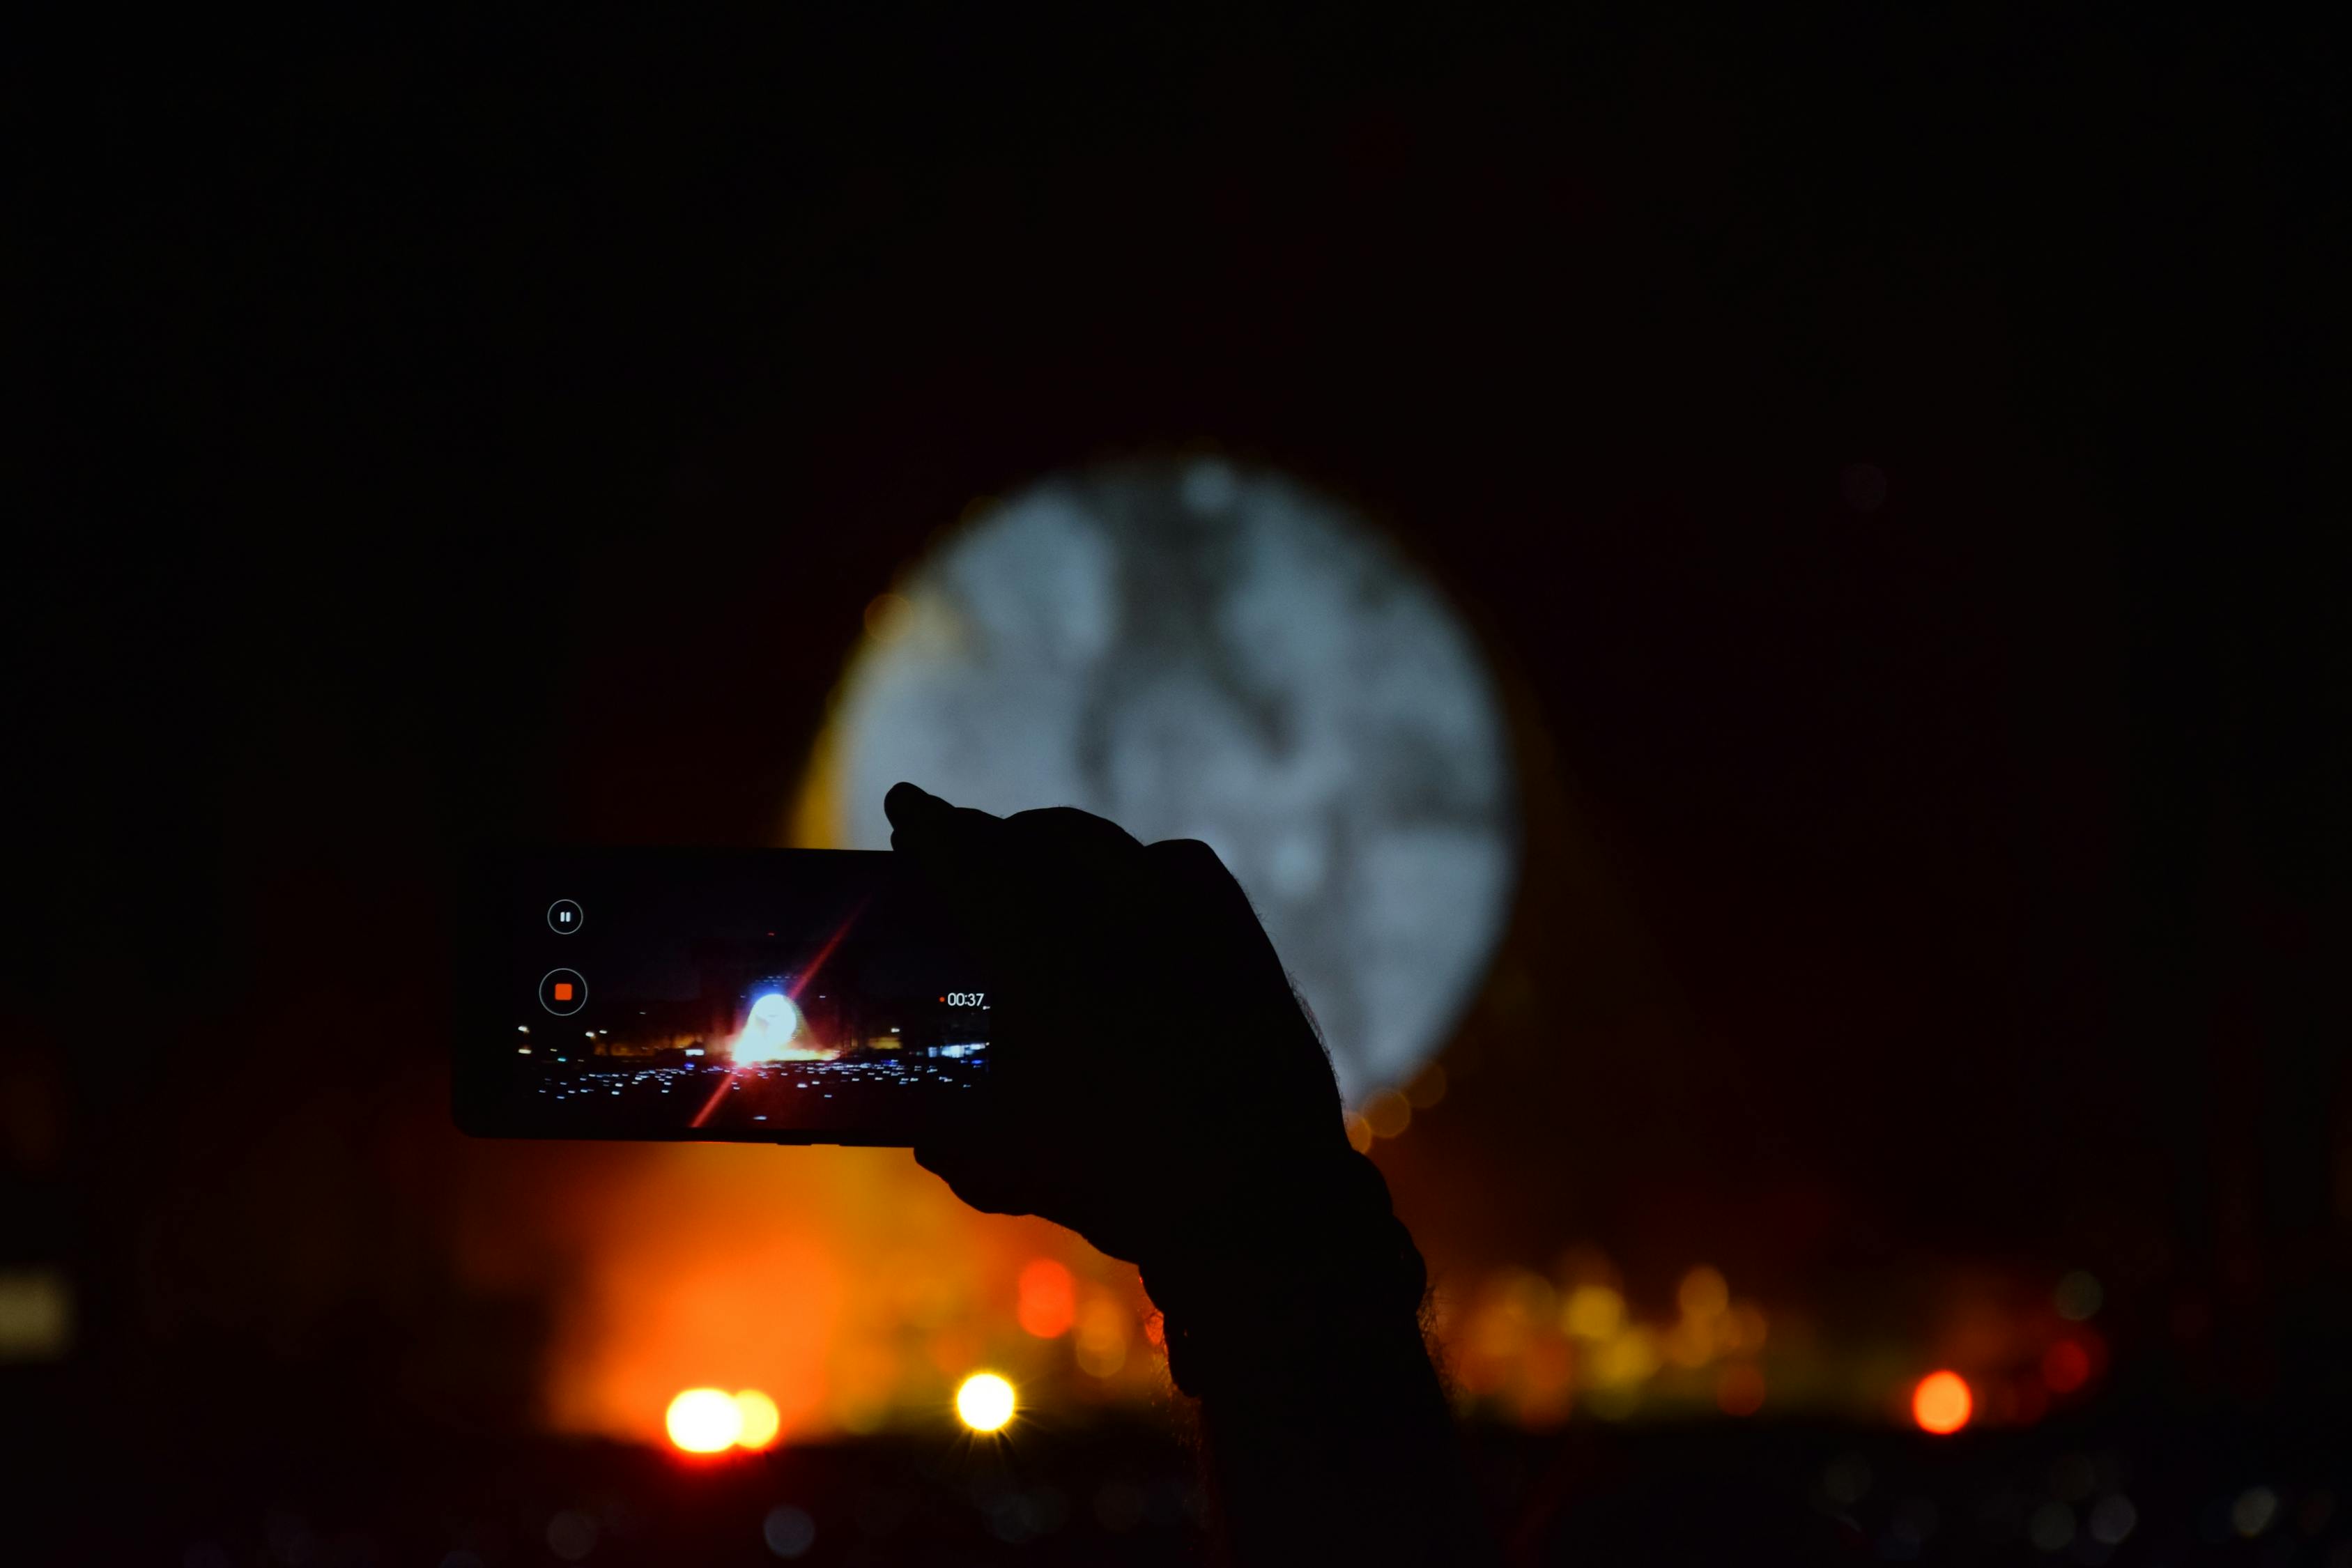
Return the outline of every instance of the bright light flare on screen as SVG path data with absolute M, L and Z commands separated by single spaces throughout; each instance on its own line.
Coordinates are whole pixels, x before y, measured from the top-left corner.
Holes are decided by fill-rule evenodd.
M 682 1392 L 674 1398 L 667 1410 L 667 1424 L 671 1441 L 683 1451 L 699 1454 L 719 1453 L 735 1444 L 743 1432 L 743 1413 L 734 1397 L 716 1388 L 696 1388 Z
M 776 1061 L 804 1057 L 813 1053 L 794 1047 L 795 1037 L 801 1033 L 801 1016 L 792 1001 L 780 992 L 772 992 L 756 999 L 742 1027 L 730 1047 L 730 1058 L 737 1063 Z
M 959 1417 L 974 1432 L 993 1433 L 1002 1430 L 1011 1420 L 1016 1410 L 1015 1392 L 1010 1383 L 997 1373 L 982 1372 L 966 1378 L 957 1390 L 955 1403 Z
M 1956 1373 L 1941 1369 L 1919 1380 L 1912 1397 L 1912 1413 L 1918 1426 L 1932 1435 L 1948 1435 L 1958 1431 L 1969 1422 L 1973 1409 L 1973 1397 L 1968 1384 Z

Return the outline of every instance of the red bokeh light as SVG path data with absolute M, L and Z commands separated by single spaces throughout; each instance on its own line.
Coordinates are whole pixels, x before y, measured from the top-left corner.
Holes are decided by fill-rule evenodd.
M 1075 1281 L 1068 1268 L 1057 1260 L 1035 1258 L 1024 1268 L 1019 1275 L 1017 1317 L 1021 1327 L 1029 1334 L 1043 1339 L 1059 1338 L 1072 1328 L 1076 1316 L 1076 1296 Z
M 2089 1380 L 2093 1370 L 2089 1355 L 2080 1344 L 2069 1339 L 2052 1344 L 2042 1359 L 2042 1379 L 2053 1392 L 2063 1394 L 2074 1392 Z
M 1736 1363 L 1725 1367 L 1717 1381 L 1717 1406 L 1726 1415 L 1737 1417 L 1751 1416 L 1762 1407 L 1766 1395 L 1766 1384 L 1760 1370 L 1751 1363 Z

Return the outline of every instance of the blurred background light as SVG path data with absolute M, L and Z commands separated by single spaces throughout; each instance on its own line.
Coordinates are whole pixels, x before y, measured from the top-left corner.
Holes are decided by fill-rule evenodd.
M 73 1321 L 72 1294 L 64 1273 L 52 1268 L 0 1271 L 0 1362 L 39 1362 L 61 1359 L 71 1348 Z
M 789 1504 L 782 1504 L 772 1509 L 762 1520 L 762 1538 L 769 1550 L 776 1556 L 789 1561 L 801 1558 L 814 1545 L 817 1532 L 814 1519 L 803 1509 Z
M 1911 1413 L 1920 1428 L 1931 1434 L 1947 1435 L 1957 1432 L 1969 1422 L 1975 1403 L 1969 1384 L 1956 1373 L 1941 1369 L 1922 1378 L 1914 1390 Z
M 1069 1331 L 1076 1318 L 1076 1291 L 1071 1272 L 1065 1265 L 1052 1258 L 1035 1258 L 1024 1267 L 1018 1280 L 1017 1318 L 1024 1331 L 1039 1339 L 1055 1339 Z
M 2060 1315 L 2071 1321 L 2084 1321 L 2095 1315 L 2104 1303 L 2104 1290 L 2098 1279 L 2086 1270 L 2077 1269 L 2069 1272 L 2061 1279 L 2053 1294 L 2055 1307 Z
M 734 1445 L 742 1430 L 742 1414 L 734 1398 L 716 1388 L 696 1388 L 679 1393 L 667 1407 L 667 1425 L 671 1440 L 679 1449 L 691 1453 L 705 1454 L 719 1452 Z
M 743 1390 L 735 1394 L 733 1400 L 739 1417 L 739 1428 L 735 1443 L 745 1449 L 761 1449 L 773 1443 L 781 1433 L 781 1414 L 774 1401 L 764 1393 L 757 1390 Z
M 978 1373 L 965 1379 L 956 1390 L 955 1404 L 959 1417 L 973 1431 L 983 1433 L 998 1432 L 1009 1423 L 1016 1409 L 1015 1393 L 1010 1382 L 993 1373 Z
M 1505 921 L 1517 854 L 1516 789 L 1496 687 L 1475 642 L 1434 585 L 1353 510 L 1286 475 L 1207 458 L 1108 466 L 1052 478 L 982 512 L 866 609 L 865 644 L 851 665 L 795 817 L 795 837 L 810 844 L 887 847 L 883 793 L 905 778 L 992 813 L 1070 804 L 1113 818 L 1146 840 L 1192 837 L 1212 844 L 1248 892 L 1323 1029 L 1349 1104 L 1409 1081 L 1443 1040 L 1484 971 Z M 1412 1110 L 1400 1097 L 1370 1123 L 1381 1137 L 1401 1131 Z

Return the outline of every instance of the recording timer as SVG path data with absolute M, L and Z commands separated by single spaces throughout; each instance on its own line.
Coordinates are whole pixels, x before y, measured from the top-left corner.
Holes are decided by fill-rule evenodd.
M 951 992 L 942 995 L 940 999 L 947 1005 L 963 1007 L 986 1007 L 985 997 L 986 994 L 982 992 Z

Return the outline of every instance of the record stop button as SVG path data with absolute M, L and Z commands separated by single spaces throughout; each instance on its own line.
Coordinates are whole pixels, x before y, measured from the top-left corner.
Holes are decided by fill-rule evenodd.
M 546 1011 L 558 1016 L 567 1016 L 577 1012 L 586 1004 L 587 986 L 583 977 L 576 971 L 567 968 L 560 968 L 549 972 L 540 983 L 540 999 Z
M 546 918 L 549 927 L 559 934 L 572 934 L 583 929 L 584 922 L 584 912 L 577 902 L 569 899 L 557 900 L 548 908 Z

